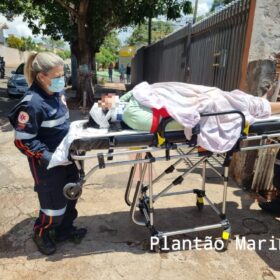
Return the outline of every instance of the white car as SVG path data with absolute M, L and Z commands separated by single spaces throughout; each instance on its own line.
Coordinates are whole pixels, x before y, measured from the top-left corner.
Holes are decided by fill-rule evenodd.
M 12 75 L 11 78 L 9 78 L 7 85 L 7 92 L 9 96 L 18 97 L 22 97 L 25 93 L 27 91 L 28 87 L 27 81 L 25 80 L 24 73 L 24 63 L 20 64 L 16 70 L 17 71 L 12 71 Z

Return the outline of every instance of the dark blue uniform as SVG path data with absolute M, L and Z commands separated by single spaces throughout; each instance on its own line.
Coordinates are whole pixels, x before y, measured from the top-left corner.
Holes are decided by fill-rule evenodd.
M 48 170 L 47 167 L 53 153 L 67 133 L 69 129 L 69 113 L 63 93 L 55 93 L 52 95 L 47 94 L 35 81 L 22 100 L 13 108 L 8 117 L 15 130 L 15 144 L 18 149 L 28 157 L 28 161 L 35 184 L 35 191 L 37 191 L 41 207 L 39 217 L 35 223 L 34 230 L 41 236 L 45 230 L 55 228 L 59 231 L 66 231 L 73 226 L 73 221 L 77 216 L 77 212 L 75 208 L 76 201 L 68 201 L 63 194 L 63 188 L 66 183 L 78 181 L 78 172 L 76 166 L 73 164 L 66 166 L 58 166 Z

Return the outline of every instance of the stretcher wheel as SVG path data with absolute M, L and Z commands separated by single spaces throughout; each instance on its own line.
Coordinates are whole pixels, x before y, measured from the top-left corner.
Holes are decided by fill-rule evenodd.
M 65 197 L 70 200 L 74 200 L 78 199 L 81 195 L 82 193 L 82 189 L 80 184 L 76 183 L 69 183 L 64 186 L 63 191 Z

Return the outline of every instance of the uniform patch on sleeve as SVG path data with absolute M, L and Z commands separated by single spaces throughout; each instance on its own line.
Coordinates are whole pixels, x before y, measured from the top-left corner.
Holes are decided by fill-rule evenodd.
M 28 113 L 27 113 L 23 111 L 21 111 L 18 116 L 18 121 L 20 124 L 24 124 L 28 122 L 29 121 L 29 117 Z

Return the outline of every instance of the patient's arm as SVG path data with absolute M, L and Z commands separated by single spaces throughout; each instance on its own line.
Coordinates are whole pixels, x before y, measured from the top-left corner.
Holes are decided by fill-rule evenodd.
M 266 93 L 263 97 L 264 98 L 270 101 L 274 99 L 275 100 L 277 100 L 278 94 L 279 96 L 280 85 L 280 81 L 275 81 L 270 87 Z M 271 113 L 274 114 L 280 114 L 280 102 L 270 102 L 271 108 Z M 273 97 L 274 95 L 274 98 Z
M 270 102 L 271 108 L 272 115 L 273 114 L 280 114 L 280 102 Z

